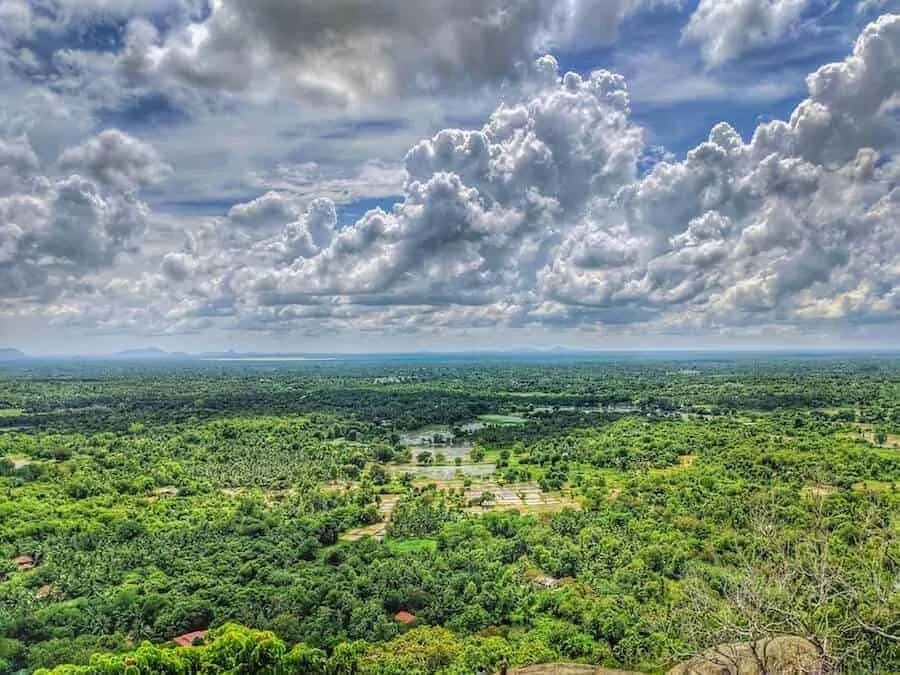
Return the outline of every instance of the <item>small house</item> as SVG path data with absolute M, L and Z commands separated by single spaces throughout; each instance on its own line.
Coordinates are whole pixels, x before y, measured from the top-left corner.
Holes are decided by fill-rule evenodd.
M 22 555 L 12 560 L 17 567 L 19 572 L 26 572 L 35 569 L 36 565 L 34 558 L 28 555 Z
M 417 618 L 412 613 L 405 611 L 400 611 L 395 614 L 395 620 L 400 623 L 407 627 L 413 626 L 417 622 Z
M 194 645 L 196 641 L 202 641 L 205 637 L 207 631 L 203 630 L 192 632 L 173 638 L 173 641 L 180 646 L 185 647 L 189 647 Z

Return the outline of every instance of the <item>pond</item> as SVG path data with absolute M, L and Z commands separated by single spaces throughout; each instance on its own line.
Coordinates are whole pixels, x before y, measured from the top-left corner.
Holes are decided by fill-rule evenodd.
M 452 443 L 453 435 L 451 429 L 447 426 L 434 425 L 404 434 L 400 436 L 400 443 L 407 446 L 416 445 L 442 445 Z
M 429 452 L 435 457 L 438 453 L 443 454 L 447 462 L 452 464 L 454 460 L 458 458 L 463 461 L 468 461 L 470 453 L 475 446 L 468 444 L 463 445 L 449 446 L 442 446 L 420 445 L 409 448 L 414 459 L 420 452 Z
M 497 414 L 489 414 L 479 416 L 480 421 L 489 425 L 500 426 L 516 426 L 525 424 L 528 421 L 522 417 L 517 415 Z

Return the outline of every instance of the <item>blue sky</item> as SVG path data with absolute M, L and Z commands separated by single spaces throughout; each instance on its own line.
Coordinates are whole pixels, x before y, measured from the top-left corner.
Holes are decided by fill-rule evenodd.
M 150 345 L 174 349 L 377 349 L 568 345 L 587 346 L 670 345 L 746 346 L 891 344 L 900 327 L 900 272 L 892 261 L 894 202 L 898 49 L 892 2 L 808 0 L 610 0 L 489 0 L 476 8 L 441 0 L 419 8 L 385 0 L 260 0 L 109 0 L 0 0 L 0 343 L 41 352 L 93 351 Z

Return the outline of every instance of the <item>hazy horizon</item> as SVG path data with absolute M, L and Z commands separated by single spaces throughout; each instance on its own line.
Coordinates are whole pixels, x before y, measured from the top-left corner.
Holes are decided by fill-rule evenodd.
M 29 358 L 44 359 L 68 359 L 134 356 L 140 358 L 154 354 L 161 360 L 182 357 L 206 357 L 210 360 L 229 361 L 270 361 L 311 360 L 321 357 L 340 357 L 465 356 L 514 356 L 518 355 L 559 356 L 573 355 L 597 356 L 636 355 L 770 355 L 828 355 L 832 354 L 881 355 L 900 354 L 900 347 L 870 345 L 850 347 L 842 346 L 752 347 L 650 347 L 632 348 L 626 347 L 610 348 L 568 347 L 563 344 L 543 347 L 530 347 L 451 349 L 374 350 L 340 351 L 297 350 L 267 351 L 245 350 L 164 350 L 154 346 L 129 347 L 107 351 L 81 352 L 77 351 L 61 352 L 32 352 L 14 347 L 0 346 L 0 355 L 5 351 L 16 351 Z

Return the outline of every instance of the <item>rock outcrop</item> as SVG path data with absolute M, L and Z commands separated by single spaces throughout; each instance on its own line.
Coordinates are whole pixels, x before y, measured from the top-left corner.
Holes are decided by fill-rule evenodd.
M 826 671 L 825 663 L 819 649 L 811 642 L 803 638 L 791 636 L 781 636 L 753 642 L 726 644 L 712 648 L 668 671 L 667 675 L 823 675 Z
M 508 675 L 642 675 L 633 671 L 627 671 L 604 668 L 600 668 L 586 665 L 564 664 L 545 664 L 510 670 Z
M 725 644 L 712 648 L 693 658 L 676 666 L 668 671 L 666 675 L 826 675 L 827 671 L 825 662 L 818 648 L 809 640 L 793 636 L 780 636 L 752 642 Z M 636 672 L 602 668 L 586 665 L 564 664 L 545 664 L 509 670 L 509 675 L 642 675 Z

